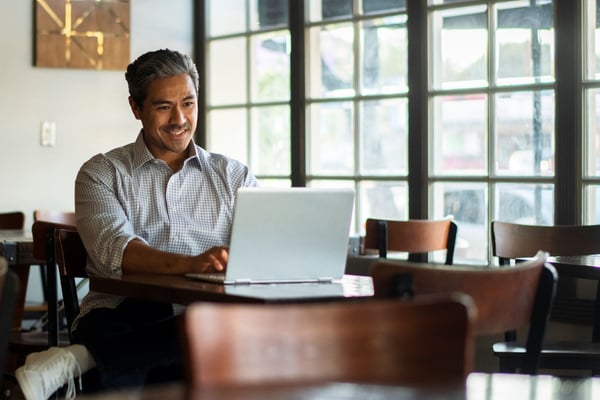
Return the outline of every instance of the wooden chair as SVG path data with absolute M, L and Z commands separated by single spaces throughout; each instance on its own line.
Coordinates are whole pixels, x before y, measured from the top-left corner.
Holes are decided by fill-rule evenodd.
M 43 221 L 66 225 L 76 226 L 76 213 L 69 211 L 45 210 L 34 210 L 34 221 Z
M 366 232 L 364 240 L 365 250 L 372 249 L 378 250 L 380 258 L 386 258 L 389 251 L 409 252 L 409 261 L 427 261 L 426 254 L 433 251 L 446 250 L 445 264 L 451 265 L 453 261 L 457 230 L 457 225 L 449 219 L 439 220 L 407 220 L 403 221 L 376 219 L 369 218 L 366 222 Z
M 470 266 L 448 266 L 398 261 L 380 261 L 373 264 L 371 270 L 376 298 L 384 298 L 450 292 L 462 292 L 472 297 L 477 309 L 477 315 L 475 327 L 476 334 L 483 335 L 499 334 L 529 326 L 528 335 L 519 366 L 522 373 L 532 374 L 537 373 L 537 365 L 552 302 L 554 297 L 557 279 L 557 274 L 553 267 L 545 263 L 547 255 L 539 251 L 534 258 L 513 268 L 485 268 Z M 506 367 L 501 358 L 500 371 L 507 371 Z
M 310 383 L 335 381 L 395 384 L 435 387 L 464 386 L 466 377 L 472 366 L 473 346 L 472 325 L 473 307 L 469 297 L 462 294 L 447 294 L 439 296 L 425 296 L 412 302 L 385 300 L 378 301 L 259 305 L 214 303 L 196 303 L 189 306 L 184 315 L 182 331 L 188 383 L 191 389 L 212 385 L 226 385 Z
M 19 280 L 16 274 L 8 268 L 6 260 L 0 256 L 0 374 L 3 394 L 5 393 L 4 382 L 5 367 L 7 362 L 7 352 L 13 326 L 13 317 L 17 303 L 17 297 L 19 289 Z
M 22 212 L 16 211 L 18 212 L 8 212 L 0 213 L 0 229 L 20 230 L 24 228 L 25 214 Z
M 77 229 L 72 225 L 40 220 L 34 222 L 32 226 L 33 242 L 33 254 L 35 258 L 46 260 L 47 280 L 48 320 L 47 326 L 48 334 L 48 345 L 53 346 L 70 344 L 68 332 L 60 330 L 59 319 L 59 305 L 57 287 L 58 285 L 55 234 L 57 229 Z
M 526 258 L 535 253 L 535 249 L 541 249 L 548 252 L 553 256 L 564 256 L 594 254 L 600 253 L 600 225 L 560 226 L 526 225 L 500 221 L 492 221 L 491 226 L 492 250 L 493 256 L 498 257 L 501 266 L 513 263 L 520 258 Z M 544 343 L 540 357 L 540 369 L 566 369 L 590 370 L 594 373 L 600 373 L 600 343 L 591 339 L 578 341 L 564 341 L 553 343 Z M 513 369 L 520 361 L 523 349 L 518 346 L 495 347 L 495 352 L 499 356 L 507 369 Z M 600 338 L 600 318 L 595 316 L 593 338 Z M 600 297 L 600 284 L 596 294 L 596 308 L 600 308 L 598 301 Z
M 19 265 L 13 270 L 17 275 L 17 281 L 19 284 L 17 298 L 13 317 L 11 334 L 8 342 L 8 351 L 7 358 L 10 365 L 6 372 L 11 373 L 17 366 L 22 364 L 27 354 L 44 350 L 48 347 L 48 332 L 40 331 L 22 331 L 22 322 L 25 315 L 28 310 L 26 306 L 26 295 L 28 283 L 29 271 L 29 266 Z M 25 214 L 21 212 L 12 212 L 0 214 L 0 229 L 24 229 Z M 66 344 L 64 341 L 67 336 L 63 336 L 61 343 Z
M 26 299 L 26 295 L 29 275 L 30 267 L 29 265 L 20 265 L 13 269 L 15 273 L 16 273 L 20 283 L 19 291 L 16 308 L 14 315 L 14 328 L 16 329 L 20 328 L 23 320 Z M 14 212 L 8 212 L 0 213 L 0 229 L 5 230 L 20 230 L 24 229 L 25 216 L 24 212 L 16 211 Z
M 33 218 L 34 222 L 38 221 L 42 221 L 66 225 L 76 226 L 76 214 L 70 211 L 52 210 L 44 210 L 38 209 L 33 211 Z M 46 268 L 40 267 L 40 271 L 42 284 L 43 296 L 46 303 L 48 294 L 47 291 L 47 277 Z M 47 312 L 47 304 L 45 310 L 43 310 Z
M 83 281 L 76 282 L 76 278 L 87 280 L 88 277 L 86 269 L 87 259 L 87 252 L 76 229 L 62 228 L 57 228 L 55 233 L 56 257 L 61 285 L 63 296 L 63 303 L 69 334 L 71 334 L 71 328 L 76 316 L 79 314 L 79 304 L 78 289 L 82 286 Z

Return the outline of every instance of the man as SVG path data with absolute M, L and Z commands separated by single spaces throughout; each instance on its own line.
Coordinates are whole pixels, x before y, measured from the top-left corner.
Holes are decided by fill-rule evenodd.
M 241 186 L 257 186 L 256 179 L 245 165 L 221 155 L 209 153 L 195 144 L 193 138 L 197 121 L 198 72 L 191 58 L 176 51 L 160 50 L 144 54 L 128 66 L 125 76 L 129 87 L 129 103 L 135 118 L 141 121 L 142 128 L 135 142 L 93 157 L 80 168 L 75 185 L 75 205 L 78 229 L 88 253 L 88 274 L 110 276 L 139 272 L 182 274 L 192 272 L 222 271 L 227 267 L 229 241 L 235 194 Z M 163 371 L 158 376 L 180 379 L 182 374 L 175 316 L 182 311 L 182 306 L 146 302 L 99 293 L 89 292 L 82 301 L 80 314 L 72 326 L 74 345 L 64 348 L 54 348 L 28 356 L 25 365 L 17 370 L 17 378 L 27 400 L 44 399 L 68 382 L 67 397 L 75 396 L 74 378 L 88 371 L 99 390 L 139 386 L 150 380 L 153 371 Z

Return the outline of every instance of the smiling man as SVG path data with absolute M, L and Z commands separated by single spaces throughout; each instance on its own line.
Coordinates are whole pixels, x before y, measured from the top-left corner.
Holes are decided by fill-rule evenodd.
M 125 76 L 129 87 L 129 103 L 135 118 L 141 122 L 142 128 L 135 142 L 93 157 L 81 167 L 75 182 L 75 204 L 78 230 L 88 253 L 87 273 L 91 275 L 110 276 L 139 272 L 175 274 L 226 270 L 235 195 L 240 186 L 257 186 L 257 180 L 245 165 L 225 156 L 208 152 L 194 143 L 193 138 L 197 122 L 198 71 L 190 58 L 176 51 L 159 50 L 144 54 L 128 66 Z M 183 310 L 179 305 L 147 302 L 89 291 L 82 301 L 80 313 L 71 328 L 74 345 L 64 348 L 55 348 L 28 356 L 25 365 L 17 371 L 18 381 L 27 399 L 45 399 L 68 382 L 67 398 L 75 395 L 74 378 L 87 371 L 84 390 L 92 391 L 140 386 L 157 380 L 176 380 L 182 378 L 181 358 L 175 317 Z

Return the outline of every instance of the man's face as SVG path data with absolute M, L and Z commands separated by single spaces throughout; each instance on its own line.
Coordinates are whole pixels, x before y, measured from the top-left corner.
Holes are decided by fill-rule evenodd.
M 129 102 L 136 119 L 141 121 L 143 127 L 145 143 L 154 157 L 161 159 L 168 163 L 181 159 L 187 155 L 187 148 L 195 131 L 197 122 L 197 94 L 192 80 L 188 74 L 182 74 L 170 77 L 156 79 L 149 85 L 147 96 L 141 109 L 130 98 Z

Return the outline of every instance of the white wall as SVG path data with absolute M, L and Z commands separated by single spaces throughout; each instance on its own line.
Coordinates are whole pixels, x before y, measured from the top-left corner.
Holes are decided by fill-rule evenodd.
M 0 14 L 4 17 L 0 29 L 0 212 L 18 210 L 24 211 L 27 217 L 26 226 L 31 227 L 33 209 L 74 210 L 73 191 L 74 179 L 81 164 L 93 155 L 133 141 L 141 127 L 130 111 L 127 100 L 128 93 L 123 71 L 104 71 L 69 69 L 38 68 L 33 66 L 34 20 L 32 1 L 0 1 Z M 192 10 L 193 0 L 131 0 L 131 40 L 130 55 L 133 59 L 145 51 L 163 48 L 175 49 L 192 55 L 193 23 Z M 40 130 L 42 122 L 47 120 L 56 122 L 56 147 L 40 147 Z M 33 301 L 41 300 L 41 289 L 38 271 L 32 270 L 27 299 Z
M 104 71 L 73 69 L 39 68 L 33 66 L 34 18 L 32 1 L 1 1 L 0 14 L 5 17 L 0 26 L 0 112 L 0 211 L 23 210 L 27 216 L 26 225 L 31 226 L 33 209 L 73 210 L 73 182 L 80 165 L 93 155 L 133 141 L 140 127 L 139 122 L 132 117 L 127 100 L 127 88 L 123 71 Z M 146 51 L 169 47 L 192 55 L 192 0 L 131 0 L 131 59 Z M 46 120 L 56 122 L 56 147 L 40 147 L 40 124 Z

